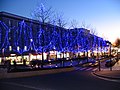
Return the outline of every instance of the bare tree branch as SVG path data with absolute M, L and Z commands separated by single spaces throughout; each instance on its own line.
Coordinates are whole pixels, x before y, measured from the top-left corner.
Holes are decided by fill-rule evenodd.
M 97 35 L 96 29 L 92 28 L 91 27 L 90 32 L 92 35 Z
M 57 26 L 61 27 L 65 27 L 67 24 L 64 18 L 63 19 L 63 15 L 57 14 L 55 16 L 55 21 Z
M 50 23 L 50 19 L 51 20 L 53 16 L 53 12 L 51 7 L 47 8 L 45 8 L 45 7 L 41 2 L 41 4 L 36 7 L 36 8 L 32 13 L 32 17 L 37 20 L 38 20 L 43 23 Z
M 71 24 L 70 27 L 73 28 L 78 28 L 78 22 L 74 19 L 73 19 L 70 24 Z

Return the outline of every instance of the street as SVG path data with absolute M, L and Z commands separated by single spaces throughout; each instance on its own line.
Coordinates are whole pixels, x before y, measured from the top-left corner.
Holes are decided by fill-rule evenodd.
M 6 79 L 2 79 L 0 82 L 0 90 L 120 90 L 120 86 L 119 85 L 120 83 L 116 82 L 108 81 L 103 80 L 96 77 L 91 74 L 91 71 L 84 71 L 76 70 L 76 71 L 61 73 L 45 75 L 30 77 L 22 78 Z

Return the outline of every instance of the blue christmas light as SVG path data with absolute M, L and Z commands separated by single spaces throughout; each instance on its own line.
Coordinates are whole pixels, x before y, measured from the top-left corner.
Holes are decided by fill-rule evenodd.
M 101 38 L 94 35 L 92 35 L 89 33 L 85 34 L 85 30 L 84 28 L 80 29 L 67 29 L 55 26 L 56 25 L 50 26 L 51 25 L 46 25 L 45 28 L 42 28 L 42 23 L 40 23 L 39 28 L 38 27 L 36 31 L 35 29 L 35 35 L 32 27 L 33 25 L 32 20 L 31 23 L 28 25 L 24 20 L 20 22 L 18 26 L 8 27 L 4 22 L 0 21 L 0 39 L 3 35 L 4 36 L 3 41 L 0 41 L 0 50 L 1 52 L 4 47 L 5 51 L 9 51 L 9 46 L 11 46 L 13 51 L 16 51 L 20 53 L 21 54 L 24 52 L 28 51 L 33 50 L 39 53 L 42 53 L 42 48 L 44 52 L 48 52 L 52 50 L 55 50 L 61 52 L 72 52 L 74 53 L 83 51 L 81 52 L 85 52 L 84 51 L 88 52 L 88 50 L 92 50 L 93 52 L 96 48 L 100 48 L 101 46 L 101 51 L 105 47 L 107 46 L 106 41 Z M 12 38 L 13 44 L 10 43 L 12 42 L 8 39 L 11 38 L 9 31 L 10 32 L 14 33 L 13 34 Z M 4 30 L 4 34 L 3 32 Z

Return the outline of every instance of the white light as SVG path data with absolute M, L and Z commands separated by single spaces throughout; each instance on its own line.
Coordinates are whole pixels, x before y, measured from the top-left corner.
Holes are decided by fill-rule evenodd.
M 53 49 L 56 49 L 54 45 Z
M 2 50 L 2 53 L 4 53 L 4 47 Z
M 56 55 L 56 51 L 50 51 L 50 55 Z
M 67 51 L 66 56 L 67 57 L 69 57 L 69 53 Z
M 42 60 L 42 55 L 37 55 L 37 59 Z
M 18 52 L 20 49 L 20 47 L 18 45 L 17 48 Z
M 37 56 L 30 54 L 31 60 L 33 59 L 37 59 Z
M 17 54 L 10 54 L 11 56 L 15 56 Z
M 12 50 L 12 46 L 9 46 L 9 50 L 11 51 Z
M 118 52 L 120 52 L 120 49 L 118 49 Z
M 43 53 L 44 57 L 44 60 L 47 59 L 47 54 L 45 53 Z
M 33 39 L 30 39 L 31 42 L 33 42 Z
M 24 46 L 24 50 L 26 51 L 27 50 L 27 46 Z

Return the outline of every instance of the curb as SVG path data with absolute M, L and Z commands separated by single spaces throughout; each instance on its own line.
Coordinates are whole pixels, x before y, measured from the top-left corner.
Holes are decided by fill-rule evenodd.
M 120 80 L 120 77 L 114 77 L 102 75 L 96 73 L 96 71 L 93 71 L 92 73 L 97 76 L 100 77 L 110 79 L 114 79 L 117 80 L 115 79 Z
M 71 67 L 69 68 L 64 68 L 58 69 L 44 70 L 35 71 L 21 72 L 9 73 L 5 72 L 0 74 L 0 79 L 9 78 L 16 78 L 25 77 L 36 76 L 41 75 L 52 74 L 65 72 L 69 72 L 74 70 L 75 69 Z

